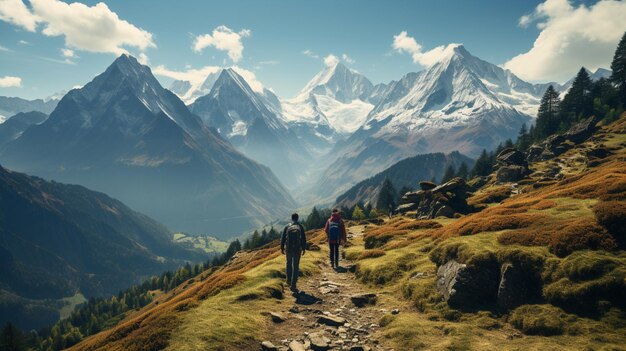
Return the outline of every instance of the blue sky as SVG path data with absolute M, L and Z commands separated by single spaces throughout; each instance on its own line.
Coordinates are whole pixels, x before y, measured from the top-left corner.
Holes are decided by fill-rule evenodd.
M 230 66 L 235 64 L 228 51 L 209 45 L 199 50 L 193 49 L 196 38 L 223 26 L 240 36 L 241 56 L 235 55 L 236 65 L 253 72 L 258 80 L 282 97 L 292 97 L 324 66 L 323 59 L 326 55 L 347 56 L 344 63 L 364 74 L 374 83 L 387 82 L 423 68 L 421 61 L 412 59 L 416 50 L 424 52 L 441 45 L 460 42 L 474 55 L 492 63 L 505 64 L 523 78 L 534 81 L 563 80 L 575 73 L 579 66 L 608 66 L 614 48 L 625 28 L 621 23 L 626 16 L 624 1 L 609 1 L 601 6 L 595 1 L 586 2 L 561 0 L 529 1 L 230 1 L 105 1 L 108 12 L 100 6 L 96 11 L 97 1 L 80 1 L 87 6 L 64 9 L 76 24 L 72 27 L 58 10 L 59 0 L 0 0 L 0 77 L 16 77 L 20 79 L 19 87 L 9 83 L 0 86 L 0 95 L 40 98 L 84 84 L 103 71 L 123 49 L 136 56 L 144 53 L 153 69 L 158 66 L 173 73 L 210 66 Z M 540 35 L 571 41 L 576 50 L 598 44 L 600 52 L 592 54 L 567 53 L 571 64 L 557 65 L 548 72 L 531 67 L 541 66 L 546 52 L 554 49 L 548 44 L 538 48 L 535 42 Z M 124 40 L 111 35 L 111 42 L 104 42 L 111 30 L 103 23 L 101 27 L 84 30 L 80 21 L 101 23 L 91 17 L 111 13 L 117 16 L 111 23 L 128 22 L 123 28 L 138 36 L 129 44 L 114 44 L 115 40 Z M 617 20 L 613 33 L 597 35 L 586 42 L 579 42 L 584 33 L 574 33 L 582 23 L 597 23 Z M 393 49 L 394 37 L 405 31 L 419 46 L 402 50 Z M 159 78 L 167 87 L 172 79 L 160 74 Z M 15 10 L 17 2 L 24 5 L 25 12 Z M 563 53 L 555 53 L 551 61 L 559 58 Z M 573 24 L 569 17 L 578 18 Z

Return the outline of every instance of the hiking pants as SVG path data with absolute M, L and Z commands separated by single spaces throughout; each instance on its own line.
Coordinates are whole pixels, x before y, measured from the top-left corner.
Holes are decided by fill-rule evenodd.
M 295 288 L 296 286 L 299 274 L 299 264 L 301 255 L 302 255 L 300 251 L 292 253 L 288 252 L 286 254 L 286 270 L 287 282 L 291 288 Z
M 331 265 L 338 267 L 339 255 L 339 243 L 329 243 L 330 253 L 330 257 Z

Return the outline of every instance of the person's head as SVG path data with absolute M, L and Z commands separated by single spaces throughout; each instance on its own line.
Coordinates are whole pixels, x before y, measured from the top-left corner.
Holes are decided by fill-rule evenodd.
M 333 208 L 332 210 L 332 214 L 339 214 L 339 210 L 337 208 Z
M 299 218 L 299 215 L 297 213 L 293 213 L 291 216 L 291 218 L 293 222 L 297 222 Z

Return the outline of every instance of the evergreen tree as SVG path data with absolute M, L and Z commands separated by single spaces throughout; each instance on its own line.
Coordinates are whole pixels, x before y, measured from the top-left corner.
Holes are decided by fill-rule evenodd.
M 621 102 L 622 107 L 626 108 L 626 31 L 622 37 L 618 45 L 613 58 L 611 65 L 612 74 L 610 79 L 617 89 L 620 102 Z
M 586 69 L 583 66 L 579 71 L 570 88 L 564 97 L 560 107 L 560 123 L 562 127 L 561 129 L 566 129 L 574 123 L 582 118 L 590 116 L 593 110 L 593 102 L 590 94 L 592 82 Z
M 444 184 L 455 177 L 456 173 L 453 164 L 449 165 L 444 174 L 444 175 L 441 180 L 441 184 Z
M 523 151 L 527 150 L 530 147 L 531 143 L 531 139 L 530 134 L 525 123 L 524 123 L 520 129 L 517 140 L 517 148 Z
M 376 208 L 383 210 L 388 210 L 390 205 L 396 207 L 394 202 L 396 197 L 396 193 L 393 185 L 390 179 L 385 178 L 381 187 L 376 204 Z
M 492 170 L 492 164 L 489 156 L 486 150 L 484 148 L 480 155 L 476 161 L 473 168 L 471 172 L 472 177 L 479 176 L 486 176 L 490 174 Z
M 456 173 L 456 177 L 459 177 L 463 179 L 467 179 L 469 175 L 469 170 L 467 164 L 464 162 L 462 162 L 458 169 Z
M 539 108 L 533 138 L 535 140 L 540 140 L 555 133 L 560 123 L 559 122 L 558 116 L 560 104 L 560 100 L 558 92 L 550 85 L 542 97 Z
M 21 351 L 26 350 L 25 340 L 22 332 L 18 329 L 11 323 L 7 323 L 2 329 L 0 333 L 0 350 L 5 351 Z
M 320 228 L 320 224 L 322 221 L 322 219 L 319 212 L 315 206 L 314 206 L 311 212 L 308 216 L 304 224 L 307 230 L 315 229 L 319 229 Z

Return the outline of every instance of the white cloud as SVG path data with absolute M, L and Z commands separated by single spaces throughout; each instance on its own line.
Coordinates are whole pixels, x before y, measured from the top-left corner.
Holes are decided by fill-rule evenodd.
M 325 65 L 329 67 L 331 67 L 335 65 L 339 62 L 339 58 L 332 54 L 330 54 L 323 59 Z
M 72 58 L 76 57 L 75 52 L 73 50 L 65 48 L 62 48 L 61 50 L 62 56 L 68 58 Z
M 6 76 L 4 77 L 0 77 L 0 88 L 17 87 L 21 87 L 21 83 L 22 79 L 19 77 L 10 76 Z
M 264 88 L 262 84 L 257 78 L 254 72 L 245 69 L 240 67 L 234 66 L 231 68 L 236 71 L 239 75 L 243 77 L 250 87 L 250 88 L 256 92 L 262 93 Z
M 392 48 L 401 53 L 409 53 L 411 56 L 414 63 L 417 63 L 427 67 L 435 64 L 451 54 L 455 48 L 461 45 L 453 43 L 445 46 L 439 46 L 425 52 L 422 51 L 422 45 L 418 43 L 413 37 L 409 37 L 407 31 L 403 31 L 394 37 Z
M 22 45 L 30 45 L 30 42 L 29 42 L 25 40 L 19 40 L 18 43 Z
M 346 53 L 342 54 L 342 60 L 350 64 L 356 63 L 355 62 L 355 60 L 350 57 L 346 54 L 344 54 Z
M 242 58 L 244 47 L 241 38 L 248 37 L 251 35 L 251 31 L 247 29 L 243 29 L 239 32 L 235 32 L 229 28 L 223 25 L 222 25 L 215 28 L 211 34 L 205 34 L 197 36 L 194 40 L 193 49 L 196 52 L 200 52 L 205 48 L 211 46 L 217 49 L 217 50 L 226 51 L 231 60 L 236 63 Z
M 582 4 L 577 7 L 573 6 L 568 0 L 548 0 L 538 5 L 533 13 L 521 17 L 518 24 L 524 28 L 534 22 L 541 31 L 530 50 L 515 57 L 504 64 L 505 68 L 509 69 L 521 78 L 528 80 L 552 80 L 563 81 L 571 78 L 582 65 L 593 71 L 600 67 L 608 67 L 611 61 L 618 42 L 626 29 L 626 2 L 609 0 L 605 1 L 600 1 L 590 6 Z
M 150 61 L 148 56 L 144 53 L 143 52 L 139 54 L 137 58 L 138 62 L 144 65 L 149 65 Z
M 1 45 L 0 46 L 0 51 L 10 52 L 13 51 Z
M 109 9 L 105 3 L 101 2 L 93 6 L 88 6 L 79 2 L 67 3 L 57 0 L 30 0 L 31 10 L 26 6 L 22 0 L 1 0 L 0 5 L 0 20 L 9 22 L 31 31 L 36 31 L 38 23 L 42 25 L 42 34 L 49 36 L 63 36 L 67 47 L 92 52 L 122 54 L 128 51 L 123 47 L 131 47 L 143 51 L 150 47 L 156 47 L 152 39 L 152 34 L 119 18 L 117 14 Z
M 257 64 L 262 65 L 276 65 L 280 63 L 279 61 L 273 60 L 269 60 L 265 61 L 261 61 Z
M 308 49 L 307 49 L 303 51 L 302 50 L 302 54 L 309 57 L 317 59 L 319 59 L 319 55 L 318 55 L 312 51 Z
M 39 18 L 31 12 L 22 0 L 0 0 L 0 20 L 12 23 L 31 32 L 35 32 Z

